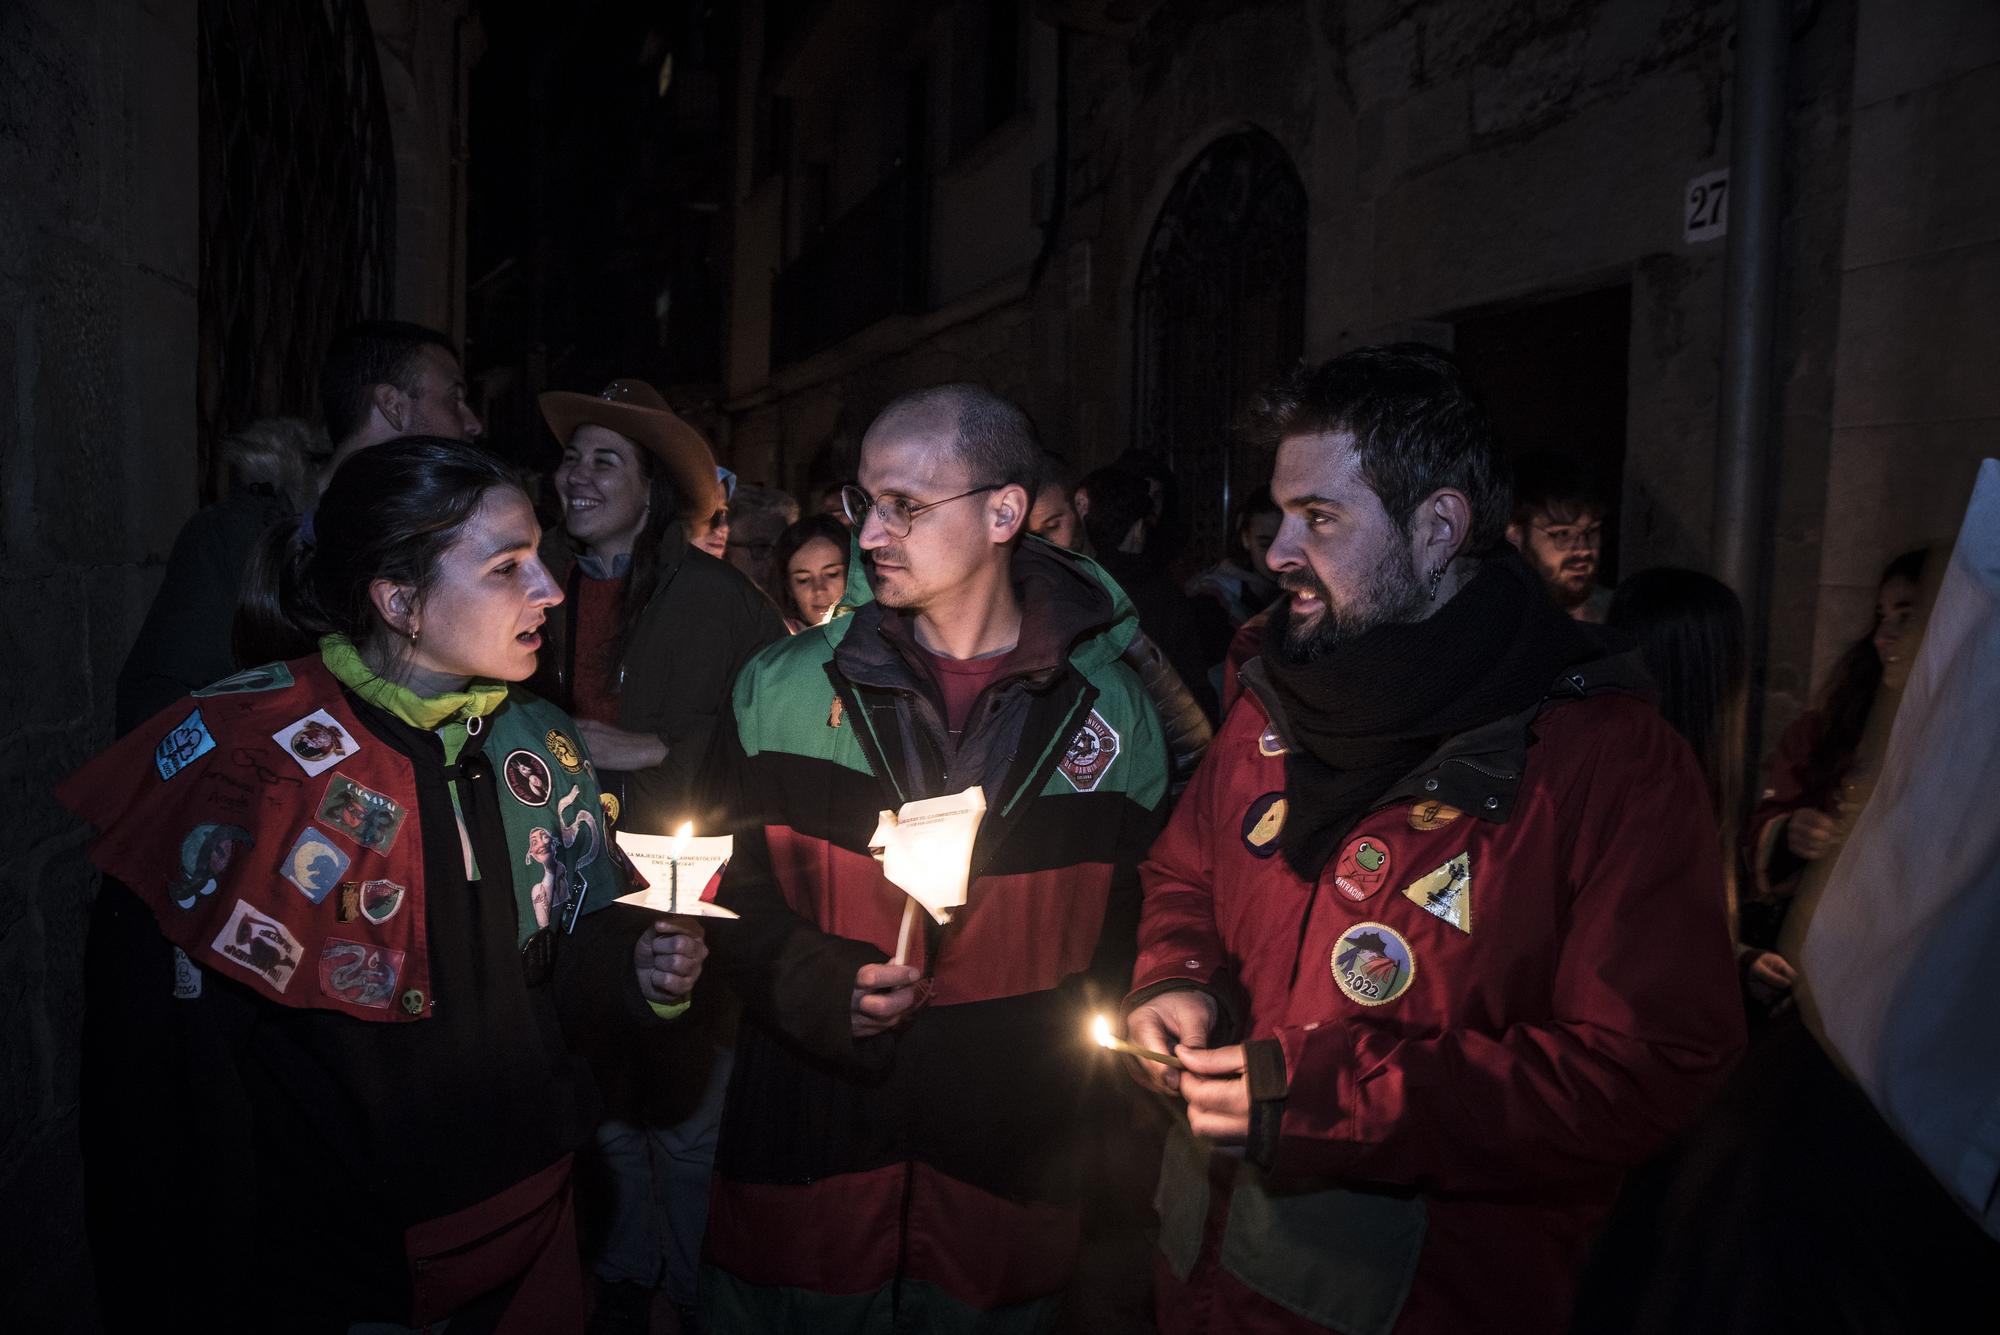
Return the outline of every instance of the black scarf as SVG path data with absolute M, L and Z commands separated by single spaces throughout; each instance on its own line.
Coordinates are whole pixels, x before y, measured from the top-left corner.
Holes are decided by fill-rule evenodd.
M 1280 837 L 1286 860 L 1303 878 L 1316 879 L 1355 822 L 1377 799 L 1453 736 L 1530 708 L 1543 699 L 1563 668 L 1605 652 L 1587 631 L 1555 607 L 1536 575 L 1511 550 L 1490 557 L 1455 596 L 1426 621 L 1380 625 L 1304 664 L 1289 662 L 1280 649 L 1289 621 L 1289 603 L 1281 606 L 1270 627 L 1263 666 L 1285 716 L 1293 748 L 1286 761 L 1288 815 Z

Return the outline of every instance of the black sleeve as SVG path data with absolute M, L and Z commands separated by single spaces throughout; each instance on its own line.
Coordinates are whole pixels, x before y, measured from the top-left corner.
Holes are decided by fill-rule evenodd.
M 581 1035 L 601 1034 L 616 1027 L 642 1027 L 665 1023 L 649 1005 L 639 989 L 635 950 L 639 938 L 657 915 L 636 907 L 614 904 L 583 915 L 560 941 L 555 957 L 553 980 L 558 1018 L 566 1037 L 575 1045 Z
M 254 529 L 246 535 L 229 533 L 215 511 L 203 511 L 190 520 L 175 541 L 161 585 L 117 678 L 114 730 L 121 736 L 176 700 L 234 671 L 230 632 Z
M 741 590 L 733 590 L 725 612 L 702 630 L 703 646 L 650 669 L 671 674 L 667 691 L 673 703 L 658 733 L 669 752 L 660 765 L 625 776 L 632 829 L 664 832 L 684 817 L 704 831 L 719 828 L 726 809 L 715 795 L 727 781 L 719 776 L 727 760 L 723 734 L 732 724 L 729 701 L 738 673 L 762 648 L 787 634 L 784 623 L 767 600 L 744 581 Z
M 80 1121 L 88 1227 L 105 1330 L 154 1329 L 165 1311 L 189 1328 L 235 1331 L 242 1320 L 240 1250 L 215 1242 L 252 1237 L 257 1224 L 256 1127 L 241 1064 L 265 1004 L 230 979 L 179 961 L 149 909 L 121 884 L 107 877 L 93 907 L 85 961 L 86 1008 L 82 1050 Z
M 745 755 L 732 717 L 721 740 L 722 763 L 729 775 L 723 786 L 737 795 L 738 820 L 733 851 L 717 901 L 740 915 L 736 921 L 718 920 L 710 925 L 711 964 L 741 998 L 747 1013 L 822 1059 L 873 1070 L 888 1061 L 892 1043 L 889 1035 L 859 1041 L 852 1035 L 850 1013 L 856 972 L 865 964 L 887 962 L 887 956 L 873 944 L 827 933 L 795 912 L 785 900 L 772 869 L 754 773 Z

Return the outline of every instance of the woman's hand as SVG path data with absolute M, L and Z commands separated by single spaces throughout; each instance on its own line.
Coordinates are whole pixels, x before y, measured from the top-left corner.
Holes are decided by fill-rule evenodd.
M 1843 825 L 1838 818 L 1816 810 L 1802 809 L 1792 813 L 1787 820 L 1786 839 L 1790 852 L 1807 861 L 1819 860 L 1838 847 L 1843 837 Z
M 699 978 L 707 952 L 701 924 L 691 918 L 660 918 L 645 930 L 635 946 L 634 957 L 640 990 L 647 1001 L 661 1004 L 674 1004 L 685 1000 Z
M 653 768 L 665 762 L 668 754 L 667 744 L 654 734 L 626 730 L 592 720 L 578 719 L 577 728 L 593 763 L 602 769 L 625 773 Z
M 1796 981 L 1796 972 L 1791 964 L 1776 952 L 1764 951 L 1758 953 L 1750 962 L 1745 972 L 1746 985 L 1753 998 L 1766 1005 L 1770 1004 L 1790 992 Z

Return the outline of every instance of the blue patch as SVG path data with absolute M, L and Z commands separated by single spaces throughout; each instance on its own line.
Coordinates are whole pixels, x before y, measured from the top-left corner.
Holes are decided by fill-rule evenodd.
M 155 764 L 162 780 L 170 779 L 201 756 L 214 749 L 216 744 L 198 708 L 161 740 L 155 751 Z
M 295 842 L 280 868 L 281 874 L 295 885 L 314 904 L 320 903 L 339 883 L 352 859 L 334 844 L 331 837 L 309 824 Z

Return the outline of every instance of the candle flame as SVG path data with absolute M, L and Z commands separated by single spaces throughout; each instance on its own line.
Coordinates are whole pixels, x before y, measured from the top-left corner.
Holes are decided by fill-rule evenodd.
M 1116 1043 L 1108 1019 L 1101 1014 L 1095 1017 L 1092 1028 L 1093 1036 L 1096 1042 L 1101 1046 L 1108 1049 L 1115 1049 Z
M 674 832 L 671 848 L 671 856 L 678 858 L 684 850 L 685 845 L 692 834 L 692 821 L 684 821 Z

